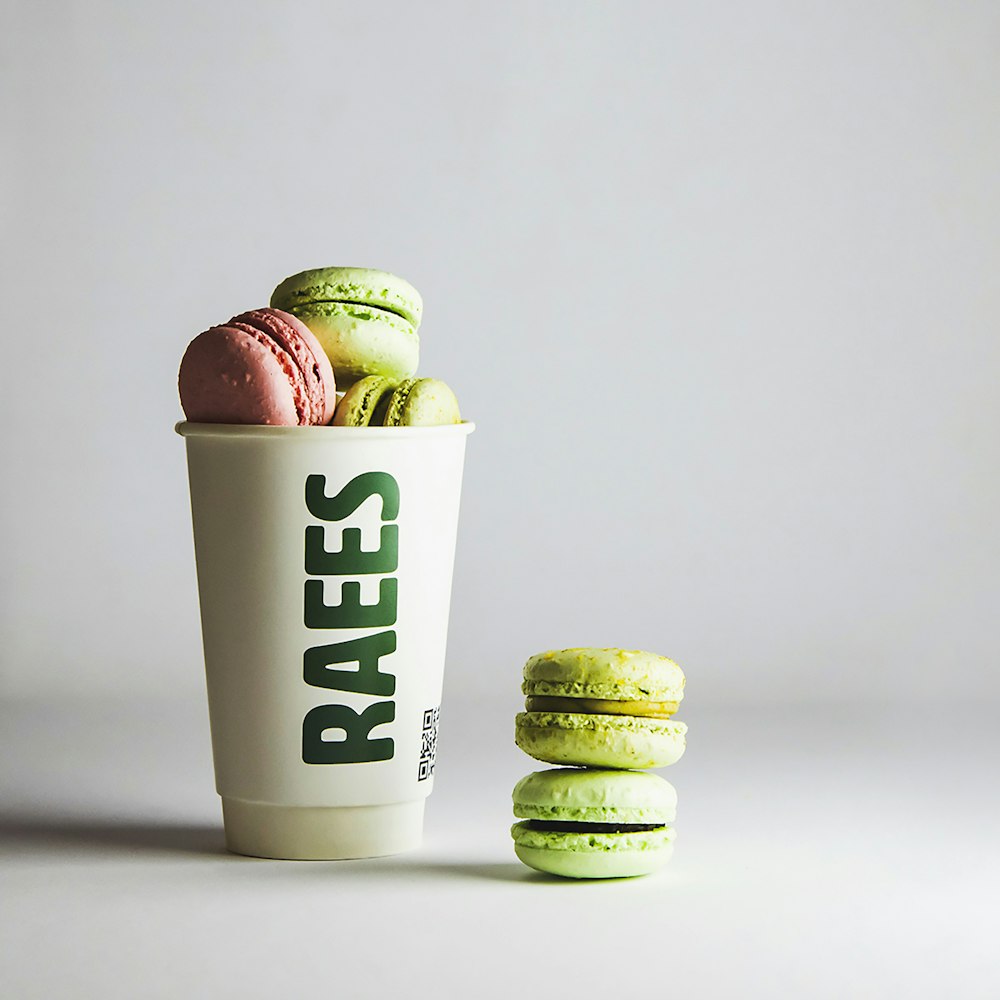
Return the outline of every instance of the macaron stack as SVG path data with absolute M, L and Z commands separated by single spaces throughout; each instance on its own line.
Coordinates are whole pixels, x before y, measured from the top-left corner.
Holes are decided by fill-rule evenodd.
M 193 422 L 306 426 L 334 423 L 339 426 L 427 426 L 462 422 L 457 401 L 449 387 L 438 379 L 414 378 L 419 358 L 419 328 L 423 310 L 421 296 L 408 282 L 385 271 L 353 267 L 331 267 L 303 271 L 280 282 L 271 295 L 270 308 L 251 310 L 206 331 L 192 341 L 182 360 L 178 380 L 181 402 L 187 419 Z
M 524 668 L 525 711 L 515 719 L 515 743 L 533 758 L 565 767 L 536 772 L 522 779 L 513 791 L 514 813 L 520 820 L 511 829 L 516 854 L 526 865 L 541 871 L 572 878 L 626 877 L 651 873 L 669 861 L 673 848 L 676 792 L 666 780 L 643 771 L 676 763 L 685 750 L 686 725 L 672 719 L 683 696 L 685 678 L 679 666 L 668 658 L 646 652 L 615 649 L 580 648 L 546 652 L 530 658 Z

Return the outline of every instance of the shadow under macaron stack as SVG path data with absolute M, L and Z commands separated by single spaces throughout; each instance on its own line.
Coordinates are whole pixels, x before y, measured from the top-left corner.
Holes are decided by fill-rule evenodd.
M 515 743 L 536 760 L 567 766 L 533 773 L 522 779 L 513 790 L 514 815 L 520 819 L 511 829 L 516 854 L 525 864 L 541 871 L 572 878 L 609 878 L 649 874 L 668 862 L 673 849 L 676 791 L 660 776 L 642 772 L 675 763 L 685 751 L 686 725 L 672 719 L 683 696 L 685 677 L 677 663 L 649 652 L 614 649 L 580 648 L 546 652 L 530 658 L 524 668 L 523 690 L 527 709 L 515 719 Z

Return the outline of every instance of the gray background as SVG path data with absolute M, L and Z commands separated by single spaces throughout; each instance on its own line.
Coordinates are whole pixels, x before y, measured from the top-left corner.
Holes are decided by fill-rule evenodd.
M 451 635 L 450 693 L 503 696 L 529 653 L 563 645 L 622 645 L 660 650 L 687 666 L 698 701 L 995 696 L 998 506 L 1000 177 L 1000 9 L 987 3 L 166 5 L 16 3 L 3 31 L 5 339 L 20 362 L 3 365 L 4 689 L 12 693 L 200 691 L 198 622 L 175 376 L 183 346 L 204 327 L 265 302 L 278 279 L 301 268 L 339 262 L 385 267 L 412 279 L 426 298 L 421 370 L 450 380 L 479 433 L 471 440 Z
M 164 996 L 225 991 L 207 946 L 218 926 L 250 913 L 278 944 L 239 966 L 264 990 L 283 962 L 298 962 L 288 871 L 217 856 L 218 811 L 210 784 L 193 558 L 175 376 L 184 345 L 203 328 L 265 302 L 278 279 L 307 266 L 358 263 L 407 276 L 425 295 L 421 372 L 448 379 L 479 429 L 470 441 L 454 591 L 442 750 L 428 867 L 354 868 L 336 891 L 392 909 L 407 885 L 414 914 L 437 891 L 438 942 L 465 933 L 466 960 L 482 970 L 498 960 L 472 943 L 476 925 L 502 938 L 530 895 L 543 932 L 595 934 L 573 892 L 491 879 L 509 864 L 507 789 L 529 764 L 509 742 L 522 662 L 531 652 L 568 645 L 623 645 L 665 652 L 686 668 L 692 746 L 675 779 L 688 820 L 669 882 L 670 895 L 647 911 L 651 949 L 686 927 L 669 898 L 691 914 L 677 981 L 697 996 L 698 975 L 726 953 L 743 989 L 773 990 L 777 960 L 801 995 L 914 995 L 961 968 L 965 996 L 997 994 L 979 978 L 988 945 L 975 918 L 985 880 L 1000 876 L 987 838 L 998 818 L 986 764 L 998 754 L 988 707 L 997 698 L 1000 298 L 1000 6 L 987 3 L 92 3 L 5 3 L 0 28 L 2 385 L 2 671 L 6 844 L 27 856 L 6 937 L 22 996 L 59 993 L 58 964 L 24 959 L 41 927 L 74 974 L 61 995 L 131 995 L 153 933 L 192 970 L 190 984 L 158 979 Z M 132 964 L 100 966 L 82 956 L 127 941 Z M 480 789 L 479 854 L 463 840 L 472 789 Z M 45 922 L 63 911 L 83 937 L 72 942 Z M 905 980 L 909 949 L 923 950 L 922 979 Z M 863 963 L 864 975 L 828 961 L 830 949 Z M 140 897 L 149 926 L 122 921 Z M 134 735 L 142 712 L 156 735 Z

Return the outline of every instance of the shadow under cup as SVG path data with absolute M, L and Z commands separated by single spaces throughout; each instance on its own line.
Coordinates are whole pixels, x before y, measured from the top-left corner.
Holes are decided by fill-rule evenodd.
M 420 845 L 424 802 L 432 787 L 465 446 L 474 424 L 413 428 L 274 427 L 181 423 L 176 428 L 186 444 L 216 785 L 222 800 L 227 848 L 239 854 L 286 859 L 344 859 L 394 854 Z

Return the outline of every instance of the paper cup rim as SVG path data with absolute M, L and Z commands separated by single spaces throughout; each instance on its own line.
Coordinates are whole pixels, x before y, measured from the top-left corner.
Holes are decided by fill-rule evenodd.
M 316 426 L 285 426 L 207 423 L 180 421 L 173 426 L 176 433 L 183 437 L 245 438 L 251 437 L 268 438 L 296 437 L 302 440 L 323 438 L 329 440 L 355 438 L 376 438 L 389 439 L 467 436 L 475 430 L 475 423 L 466 420 L 458 424 L 418 427 L 344 427 L 328 425 Z

